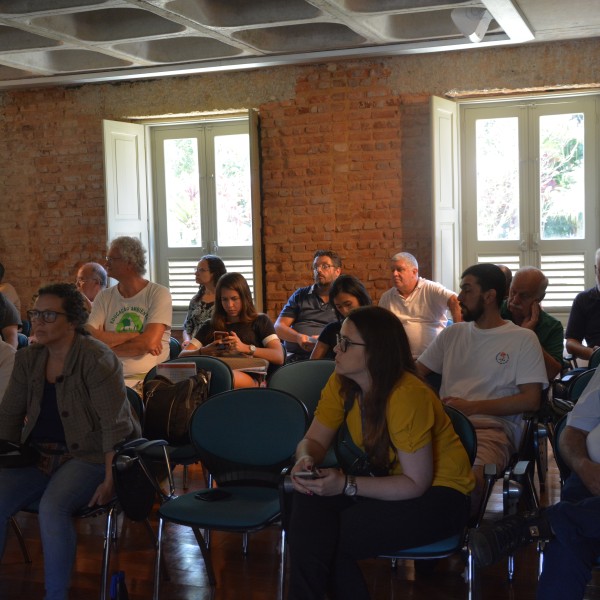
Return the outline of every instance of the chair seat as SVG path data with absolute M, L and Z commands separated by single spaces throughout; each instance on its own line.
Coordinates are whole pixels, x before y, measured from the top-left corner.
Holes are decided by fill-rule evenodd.
M 443 557 L 455 553 L 462 545 L 465 533 L 461 532 L 455 535 L 433 543 L 412 548 L 400 550 L 397 552 L 379 555 L 384 558 L 402 558 L 411 559 L 428 558 Z
M 183 446 L 167 446 L 167 452 L 170 460 L 175 463 L 180 464 L 192 464 L 199 461 L 197 451 L 191 443 Z M 159 460 L 163 459 L 163 451 L 161 447 L 152 447 L 144 451 L 144 455 L 152 460 Z
M 230 497 L 215 501 L 202 500 L 195 497 L 197 493 L 207 491 L 208 488 L 189 493 L 174 499 L 160 507 L 159 514 L 162 518 L 172 522 L 203 528 L 214 529 L 225 531 L 248 531 L 262 528 L 278 519 L 281 510 L 280 505 L 279 490 L 263 487 L 233 486 L 226 486 L 226 490 L 231 493 Z

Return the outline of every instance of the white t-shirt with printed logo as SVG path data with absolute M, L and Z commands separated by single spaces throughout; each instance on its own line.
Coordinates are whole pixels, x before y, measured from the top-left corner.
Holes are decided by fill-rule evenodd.
M 378 305 L 394 313 L 401 321 L 408 337 L 413 358 L 418 358 L 441 331 L 446 327 L 448 320 L 446 313 L 449 299 L 456 294 L 438 283 L 427 280 L 419 277 L 416 287 L 407 298 L 402 297 L 396 288 L 392 288 L 383 293 Z
M 470 400 L 495 399 L 519 393 L 519 385 L 531 383 L 541 383 L 545 388 L 548 383 L 541 347 L 536 335 L 531 331 L 508 321 L 499 327 L 488 329 L 480 329 L 472 322 L 456 323 L 441 332 L 419 358 L 420 362 L 429 369 L 442 375 L 440 397 L 454 396 Z M 522 429 L 522 418 L 520 414 L 507 416 L 474 415 L 469 418 L 476 427 L 500 425 L 518 447 Z
M 167 288 L 150 281 L 139 293 L 132 297 L 126 299 L 118 292 L 118 285 L 102 291 L 96 296 L 88 322 L 93 328 L 100 328 L 112 332 L 136 332 L 141 333 L 144 329 L 145 324 L 158 323 L 167 325 L 162 337 L 162 353 L 157 356 L 146 354 L 138 356 L 121 358 L 125 377 L 146 373 L 157 364 L 169 359 L 169 344 L 172 316 L 172 303 L 171 296 Z

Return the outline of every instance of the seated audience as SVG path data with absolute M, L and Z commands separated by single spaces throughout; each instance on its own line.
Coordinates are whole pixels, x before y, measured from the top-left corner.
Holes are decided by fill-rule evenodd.
M 361 282 L 356 277 L 349 275 L 340 275 L 331 285 L 329 293 L 329 304 L 333 306 L 339 321 L 328 323 L 319 336 L 318 341 L 310 357 L 312 359 L 321 359 L 325 358 L 332 359 L 335 357 L 334 348 L 337 343 L 337 337 L 340 332 L 342 322 L 345 317 L 347 317 L 350 311 L 361 306 L 368 306 L 372 304 L 371 298 Z
M 516 271 L 509 290 L 508 299 L 503 302 L 501 309 L 501 314 L 503 318 L 511 321 L 517 325 L 533 331 L 537 336 L 541 346 L 549 382 L 561 372 L 563 365 L 562 357 L 563 353 L 563 328 L 561 323 L 541 308 L 541 303 L 545 295 L 548 284 L 548 279 L 541 270 L 534 267 L 524 267 Z
M 223 262 L 219 257 L 212 255 L 205 255 L 199 260 L 195 273 L 195 279 L 199 287 L 197 294 L 191 299 L 186 317 L 183 324 L 183 330 L 182 334 L 183 338 L 182 348 L 185 349 L 196 334 L 202 324 L 210 319 L 212 315 L 215 301 L 215 289 L 219 278 L 226 273 L 226 268 Z
M 76 285 L 79 291 L 85 296 L 87 311 L 91 313 L 92 305 L 98 293 L 107 287 L 108 280 L 106 270 L 100 264 L 93 262 L 89 262 L 84 264 L 79 268 L 76 279 Z
M 275 330 L 280 339 L 284 341 L 288 362 L 308 359 L 317 341 L 317 337 L 326 325 L 337 320 L 336 314 L 329 301 L 329 290 L 332 283 L 341 273 L 342 262 L 338 254 L 330 250 L 317 250 L 314 255 L 312 265 L 314 277 L 314 285 L 297 289 L 283 308 L 275 323 Z
M 82 297 L 73 284 L 54 284 L 40 289 L 34 308 L 28 312 L 38 342 L 16 353 L 14 369 L 0 408 L 0 439 L 34 445 L 41 453 L 36 465 L 20 468 L 0 469 L 0 557 L 5 547 L 9 518 L 24 507 L 39 500 L 39 521 L 44 559 L 46 600 L 66 600 L 76 551 L 76 533 L 71 515 L 79 509 L 105 504 L 113 499 L 115 493 L 111 468 L 115 445 L 140 434 L 140 427 L 130 410 L 120 363 L 108 347 L 88 335 L 84 328 L 88 316 Z
M 294 493 L 289 530 L 290 552 L 290 579 L 289 600 L 321 600 L 325 597 L 360 600 L 371 597 L 357 560 L 429 543 L 456 534 L 465 526 L 469 512 L 469 494 L 474 484 L 468 456 L 440 402 L 432 390 L 417 377 L 406 334 L 398 318 L 384 308 L 371 306 L 354 309 L 344 321 L 336 348 L 335 371 L 323 390 L 312 424 L 296 451 L 296 463 L 292 470 Z M 344 421 L 359 455 L 366 453 L 368 470 L 378 476 L 318 467 Z M 315 479 L 301 477 L 308 472 L 319 477 Z
M 21 322 L 19 313 L 14 305 L 0 292 L 0 334 L 5 342 L 17 349 L 18 345 L 18 327 Z
M 273 324 L 267 314 L 256 312 L 247 280 L 240 273 L 228 273 L 221 276 L 216 286 L 213 316 L 201 326 L 196 335 L 197 340 L 193 340 L 179 356 L 200 355 L 211 355 L 219 357 L 245 356 L 263 359 L 272 366 L 284 364 L 284 352 L 280 341 L 275 332 Z M 234 387 L 257 387 L 260 379 L 240 369 L 234 369 Z
M 86 328 L 95 337 L 109 346 L 122 361 L 125 377 L 136 377 L 141 379 L 153 366 L 168 359 L 172 312 L 171 296 L 167 288 L 149 281 L 143 277 L 146 271 L 146 252 L 138 238 L 123 236 L 116 238 L 111 242 L 106 259 L 107 275 L 119 281 L 117 285 L 102 291 L 96 296 Z
M 3 281 L 5 272 L 5 268 L 1 262 L 0 265 L 0 292 L 15 306 L 20 316 L 21 306 L 21 302 L 17 292 L 13 286 L 9 283 Z
M 518 450 L 523 429 L 522 413 L 536 411 L 540 405 L 542 389 L 547 386 L 547 376 L 539 341 L 533 332 L 501 318 L 500 309 L 505 291 L 505 278 L 498 266 L 490 264 L 477 264 L 466 269 L 461 276 L 459 299 L 463 321 L 443 330 L 433 341 L 417 362 L 418 371 L 424 377 L 431 372 L 442 374 L 440 396 L 443 402 L 459 410 L 469 417 L 477 432 L 477 455 L 474 467 L 477 485 L 473 497 L 473 513 L 477 511 L 484 485 L 483 468 L 484 464 L 496 464 L 499 473 L 505 469 L 512 455 Z
M 580 358 L 587 361 L 595 350 L 600 346 L 600 248 L 595 253 L 595 267 L 596 285 L 588 290 L 581 292 L 576 296 L 571 309 L 565 333 L 566 341 L 566 350 L 576 358 Z
M 394 286 L 383 294 L 378 305 L 393 312 L 401 321 L 406 331 L 414 359 L 418 358 L 433 340 L 446 326 L 448 322 L 446 313 L 448 309 L 454 322 L 462 321 L 457 295 L 440 284 L 425 279 L 419 276 L 417 260 L 413 255 L 402 251 L 391 258 L 391 268 Z
M 495 523 L 483 525 L 479 529 L 470 531 L 470 543 L 476 563 L 480 566 L 487 566 L 512 553 L 524 543 L 550 539 L 545 551 L 542 573 L 538 583 L 537 600 L 583 600 L 586 586 L 590 582 L 592 565 L 596 564 L 600 553 L 600 370 L 597 370 L 583 394 L 567 418 L 567 424 L 560 438 L 559 446 L 562 457 L 571 471 L 561 492 L 561 501 L 553 506 L 530 513 L 510 516 Z
M 0 341 L 0 403 L 1 403 L 13 369 L 16 349 L 12 346 L 3 341 Z

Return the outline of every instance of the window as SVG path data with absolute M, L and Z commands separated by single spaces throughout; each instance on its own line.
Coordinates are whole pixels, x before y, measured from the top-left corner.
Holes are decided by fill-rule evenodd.
M 241 272 L 249 282 L 258 310 L 262 309 L 262 295 L 257 128 L 254 112 L 243 116 L 193 122 L 143 125 L 105 121 L 106 186 L 109 239 L 122 234 L 138 236 L 149 250 L 149 276 L 155 281 L 169 287 L 173 298 L 174 326 L 181 325 L 190 300 L 197 290 L 195 282 L 195 266 L 203 254 L 218 254 L 224 261 L 229 271 Z
M 568 312 L 575 294 L 592 283 L 584 267 L 591 266 L 598 239 L 596 201 L 598 181 L 595 174 L 597 135 L 595 117 L 596 98 L 590 97 L 573 97 L 463 105 L 461 109 L 461 178 L 463 266 L 479 262 L 503 263 L 514 270 L 522 266 L 541 267 L 550 281 L 543 307 L 555 313 Z

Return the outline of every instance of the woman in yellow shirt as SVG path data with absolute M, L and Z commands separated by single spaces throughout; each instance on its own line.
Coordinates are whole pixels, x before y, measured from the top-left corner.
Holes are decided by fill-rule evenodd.
M 475 486 L 469 459 L 440 401 L 432 390 L 417 377 L 408 341 L 402 325 L 395 315 L 383 308 L 372 306 L 353 310 L 343 323 L 336 347 L 336 370 L 324 389 L 311 426 L 296 450 L 296 463 L 292 470 L 295 492 L 289 530 L 291 563 L 289 600 L 323 599 L 327 590 L 331 598 L 361 600 L 370 597 L 357 560 L 429 543 L 456 533 L 465 526 L 469 512 L 469 493 Z M 355 445 L 367 455 L 371 475 L 355 476 L 337 469 L 317 469 L 344 421 Z

